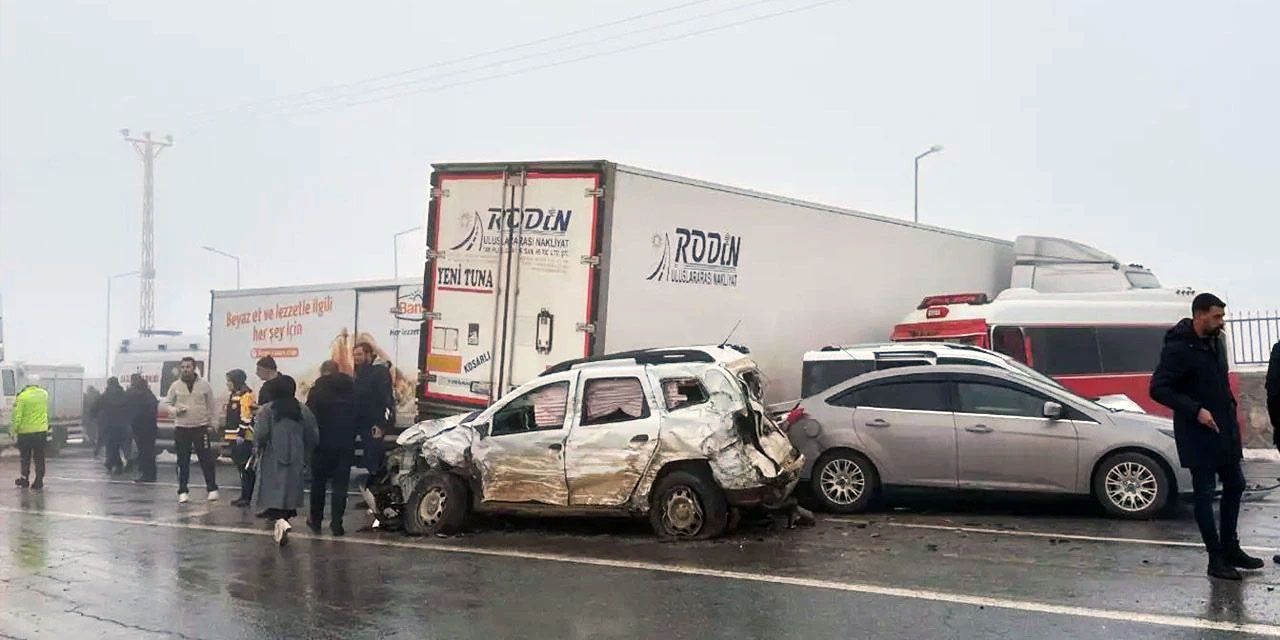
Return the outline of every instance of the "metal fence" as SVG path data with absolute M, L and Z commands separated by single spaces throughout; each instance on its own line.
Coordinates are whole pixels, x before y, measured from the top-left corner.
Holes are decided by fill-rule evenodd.
M 1233 313 L 1227 319 L 1227 327 L 1230 335 L 1235 364 L 1242 365 L 1264 365 L 1268 363 L 1273 345 L 1280 340 L 1280 312 L 1272 311 L 1270 312 L 1253 312 Z

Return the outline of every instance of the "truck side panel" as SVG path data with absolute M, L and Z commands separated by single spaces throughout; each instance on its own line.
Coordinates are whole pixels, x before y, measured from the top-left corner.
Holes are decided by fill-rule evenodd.
M 720 343 L 741 322 L 730 342 L 748 346 L 770 380 L 766 398 L 771 404 L 799 398 L 803 352 L 829 344 L 887 341 L 896 322 L 925 296 L 937 292 L 973 291 L 994 294 L 1008 287 L 1013 257 L 1013 244 L 890 220 L 619 167 L 612 187 L 611 242 L 603 255 L 608 282 L 603 351 L 699 343 Z

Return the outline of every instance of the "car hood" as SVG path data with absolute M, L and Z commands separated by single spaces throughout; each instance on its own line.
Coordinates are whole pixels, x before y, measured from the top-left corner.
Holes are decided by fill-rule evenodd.
M 1133 413 L 1123 411 L 1111 413 L 1109 417 L 1113 424 L 1122 427 L 1162 429 L 1160 430 L 1171 431 L 1173 428 L 1173 423 L 1171 419 L 1144 413 Z

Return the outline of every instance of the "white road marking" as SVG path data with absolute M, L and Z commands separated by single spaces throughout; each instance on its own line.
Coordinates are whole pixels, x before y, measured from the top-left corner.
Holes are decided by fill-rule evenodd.
M 78 478 L 51 476 L 46 476 L 46 480 L 53 481 L 108 484 L 139 486 L 170 487 L 176 489 L 179 485 L 176 483 L 160 482 L 142 483 L 136 483 L 131 480 L 113 480 L 97 478 Z M 362 496 L 361 492 L 357 491 L 348 491 L 348 496 Z M 203 480 L 196 482 L 196 491 L 200 491 L 203 486 Z M 310 488 L 308 483 L 308 487 L 304 487 L 304 492 L 310 493 Z M 238 486 L 230 488 L 238 490 Z M 193 501 L 197 498 L 192 497 Z M 223 490 L 220 486 L 220 491 Z
M 697 567 L 686 565 L 612 559 L 504 549 L 488 549 L 437 544 L 345 537 L 321 537 L 295 531 L 290 534 L 291 538 L 326 540 L 331 542 L 426 550 L 447 553 L 553 562 L 577 565 L 726 579 L 750 582 L 781 585 L 991 608 L 1187 629 L 1221 631 L 1280 637 L 1280 626 L 1262 623 L 1243 623 L 1209 620 L 1187 616 L 1104 609 L 927 590 Z M 272 534 L 268 530 L 190 523 L 160 522 L 114 516 L 29 510 L 0 506 L 0 512 L 115 523 L 125 525 L 195 530 L 268 537 Z
M 833 517 L 828 519 L 841 522 L 856 522 L 890 527 L 984 534 L 1029 537 L 1096 542 L 1102 542 L 1159 546 L 1182 547 L 1202 549 L 1204 544 L 1197 542 L 1152 539 L 1096 536 L 1088 535 L 1001 529 L 916 523 L 877 521 Z M 1242 550 L 1267 553 L 1275 550 L 1269 547 L 1242 546 Z

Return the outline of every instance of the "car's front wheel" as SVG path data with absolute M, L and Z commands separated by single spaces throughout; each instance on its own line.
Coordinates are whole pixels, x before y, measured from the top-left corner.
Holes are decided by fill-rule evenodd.
M 461 530 L 470 511 L 470 506 L 467 501 L 467 491 L 458 477 L 447 473 L 432 473 L 423 480 L 412 493 L 405 505 L 403 520 L 406 533 L 413 535 L 451 534 Z
M 1162 466 L 1146 454 L 1131 452 L 1111 456 L 1100 465 L 1093 479 L 1093 494 L 1110 516 L 1127 519 L 1150 519 L 1156 517 L 1168 502 L 1172 487 L 1168 475 Z
M 728 527 L 730 515 L 729 508 L 725 495 L 708 474 L 679 470 L 667 474 L 657 482 L 651 495 L 650 514 L 651 525 L 657 535 L 666 538 L 696 540 L 710 539 L 723 534 Z

